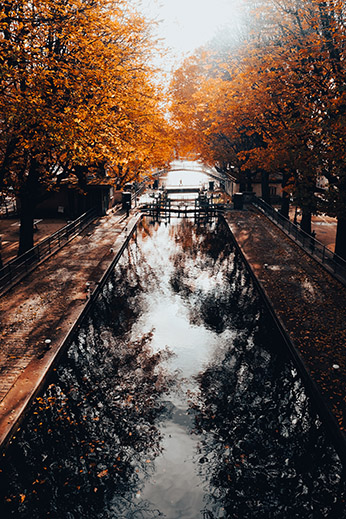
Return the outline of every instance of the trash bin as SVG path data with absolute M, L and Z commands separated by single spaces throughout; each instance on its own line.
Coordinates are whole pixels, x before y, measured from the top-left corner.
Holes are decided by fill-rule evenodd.
M 234 209 L 238 210 L 242 210 L 243 208 L 243 202 L 244 200 L 243 193 L 234 193 L 233 195 L 233 199 Z
M 122 195 L 122 209 L 130 209 L 131 207 L 131 193 L 129 192 L 123 192 Z

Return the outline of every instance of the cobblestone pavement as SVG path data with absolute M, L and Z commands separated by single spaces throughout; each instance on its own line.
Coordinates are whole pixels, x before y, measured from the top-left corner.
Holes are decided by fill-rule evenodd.
M 0 445 L 24 408 L 63 343 L 64 339 L 88 302 L 87 281 L 92 291 L 113 260 L 115 255 L 125 240 L 130 228 L 137 218 L 135 214 L 128 218 L 122 213 L 110 213 L 107 217 L 100 218 L 87 227 L 82 233 L 36 269 L 0 299 L 0 338 L 1 342 L 0 359 Z M 48 338 L 51 342 L 48 350 L 45 342 Z
M 346 341 L 346 287 L 336 280 L 320 265 L 291 240 L 261 213 L 250 208 L 243 211 L 231 211 L 227 217 L 231 229 L 249 263 L 269 298 L 277 314 L 299 352 L 312 378 L 321 390 L 325 400 L 338 422 L 340 428 L 344 433 L 346 429 L 346 357 L 345 353 Z

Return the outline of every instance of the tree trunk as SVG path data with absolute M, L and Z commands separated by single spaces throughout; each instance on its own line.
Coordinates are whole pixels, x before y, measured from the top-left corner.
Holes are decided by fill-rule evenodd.
M 262 172 L 261 170 L 261 194 L 262 198 L 266 203 L 270 204 L 270 198 L 269 179 L 269 174 L 268 172 L 263 170 Z
M 39 184 L 39 165 L 35 158 L 31 158 L 30 165 L 27 178 L 21 189 L 19 194 L 20 206 L 20 231 L 18 255 L 19 256 L 31 249 L 34 245 L 34 213 L 38 197 L 40 187 Z
M 346 218 L 341 218 L 339 217 L 338 219 L 335 246 L 335 254 L 339 256 L 346 261 Z
M 282 194 L 281 207 L 279 211 L 280 214 L 286 218 L 289 219 L 289 215 L 290 199 L 289 193 L 286 192 L 284 188 L 285 188 L 288 182 L 289 178 L 290 178 L 288 174 L 283 174 L 282 183 Z
M 290 202 L 289 195 L 285 192 L 283 191 L 282 195 L 281 206 L 279 212 L 281 215 L 288 219 L 289 219 L 289 212 Z
M 246 191 L 246 181 L 245 177 L 243 173 L 240 173 L 239 178 L 239 192 L 243 192 Z
M 251 173 L 247 173 L 246 176 L 246 190 L 247 192 L 251 192 L 253 191 L 252 184 L 252 178 Z
M 33 203 L 31 198 L 27 196 L 20 197 L 20 232 L 19 243 L 18 256 L 26 252 L 34 246 L 34 214 L 35 204 Z
M 301 230 L 309 234 L 311 234 L 311 219 L 312 213 L 309 211 L 303 209 L 302 213 L 301 224 L 300 222 Z

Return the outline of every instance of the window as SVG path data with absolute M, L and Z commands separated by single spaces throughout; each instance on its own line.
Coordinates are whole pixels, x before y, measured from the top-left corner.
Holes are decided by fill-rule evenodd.
M 270 187 L 270 194 L 271 196 L 275 196 L 277 193 L 277 188 L 275 187 Z

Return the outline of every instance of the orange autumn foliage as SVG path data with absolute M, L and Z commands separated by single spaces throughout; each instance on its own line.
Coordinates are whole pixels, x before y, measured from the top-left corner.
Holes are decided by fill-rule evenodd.
M 46 190 L 54 189 L 61 179 L 71 184 L 84 182 L 90 168 L 117 180 L 119 165 L 127 164 L 127 175 L 121 175 L 120 182 L 139 177 L 142 171 L 166 164 L 171 155 L 171 138 L 162 103 L 162 96 L 153 80 L 154 73 L 149 61 L 150 54 L 155 51 L 155 45 L 150 37 L 149 24 L 121 0 L 74 0 L 67 2 L 60 0 L 45 0 L 29 1 L 7 0 L 0 6 L 0 189 L 12 187 L 20 200 L 22 213 L 20 253 L 32 246 L 32 223 L 34 206 Z
M 321 208 L 345 222 L 346 192 L 346 157 L 344 149 L 346 96 L 345 92 L 346 14 L 343 1 L 337 0 L 313 0 L 286 0 L 279 2 L 260 0 L 255 3 L 249 0 L 245 4 L 246 11 L 247 37 L 231 48 L 227 54 L 217 51 L 203 57 L 198 53 L 188 59 L 176 73 L 172 83 L 173 100 L 172 109 L 177 126 L 181 125 L 184 142 L 189 142 L 201 159 L 231 173 L 231 165 L 239 176 L 264 171 L 274 175 L 280 172 L 286 181 L 284 191 L 289 193 L 307 216 Z M 329 189 L 323 196 L 315 197 L 316 178 L 322 174 L 329 180 Z M 335 246 L 340 255 L 346 257 L 346 247 L 340 247 L 341 238 Z

